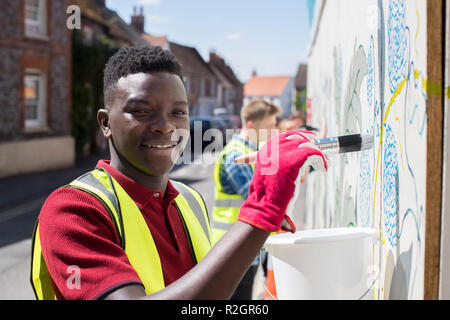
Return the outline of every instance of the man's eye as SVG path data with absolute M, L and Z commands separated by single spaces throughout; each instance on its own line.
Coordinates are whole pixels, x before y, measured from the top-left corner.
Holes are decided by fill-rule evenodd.
M 179 111 L 174 111 L 174 114 L 183 116 L 188 114 L 187 113 L 187 112 L 183 110 L 177 110 Z
M 134 110 L 131 112 L 135 114 L 140 114 L 140 115 L 144 114 L 148 114 L 149 112 L 148 110 L 138 109 Z

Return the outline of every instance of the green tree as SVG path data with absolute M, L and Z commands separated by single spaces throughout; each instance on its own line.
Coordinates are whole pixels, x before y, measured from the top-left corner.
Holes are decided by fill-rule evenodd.
M 80 156 L 88 143 L 91 146 L 89 152 L 97 152 L 96 135 L 98 128 L 96 117 L 97 111 L 104 104 L 103 95 L 103 70 L 105 65 L 109 59 L 119 48 L 113 46 L 107 37 L 103 37 L 88 44 L 83 43 L 82 36 L 82 32 L 76 29 L 72 33 L 72 133 L 76 142 L 76 154 Z
M 307 93 L 306 89 L 305 89 L 301 91 L 297 91 L 296 95 L 296 99 L 295 103 L 296 109 L 305 113 L 306 113 L 307 101 Z

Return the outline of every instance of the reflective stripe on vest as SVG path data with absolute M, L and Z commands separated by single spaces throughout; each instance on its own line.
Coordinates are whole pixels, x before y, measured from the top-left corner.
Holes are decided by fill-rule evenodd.
M 215 183 L 215 200 L 212 212 L 212 220 L 211 224 L 213 229 L 213 243 L 216 243 L 237 220 L 239 214 L 240 208 L 244 202 L 244 200 L 242 196 L 238 194 L 229 194 L 224 192 L 220 180 L 220 171 L 226 156 L 232 151 L 237 151 L 243 154 L 250 153 L 254 151 L 239 140 L 233 139 L 224 149 L 216 161 L 213 176 Z M 252 164 L 252 168 L 254 169 L 254 165 Z
M 145 220 L 136 204 L 117 182 L 103 168 L 98 168 L 75 180 L 65 187 L 70 187 L 85 191 L 94 196 L 102 203 L 109 213 L 120 238 L 121 244 L 131 264 L 136 271 L 144 286 L 146 294 L 157 292 L 165 287 L 160 259 L 152 236 Z M 181 183 L 172 181 L 173 186 L 181 193 L 175 198 L 174 203 L 179 213 L 191 251 L 194 263 L 198 263 L 207 254 L 211 247 L 211 234 L 208 217 L 205 205 L 201 197 L 195 190 Z M 37 298 L 47 300 L 56 298 L 51 278 L 42 254 L 39 233 L 39 225 L 37 221 L 33 236 L 32 247 L 31 282 Z

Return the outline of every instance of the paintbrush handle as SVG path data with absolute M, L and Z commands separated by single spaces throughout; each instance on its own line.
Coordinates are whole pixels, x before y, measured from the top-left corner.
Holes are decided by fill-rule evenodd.
M 373 135 L 367 135 L 356 134 L 352 135 L 342 136 L 337 137 L 318 139 L 312 141 L 324 154 L 328 155 L 361 151 L 368 150 L 373 147 Z M 253 152 L 237 158 L 235 159 L 235 163 L 240 164 L 256 164 L 257 152 Z

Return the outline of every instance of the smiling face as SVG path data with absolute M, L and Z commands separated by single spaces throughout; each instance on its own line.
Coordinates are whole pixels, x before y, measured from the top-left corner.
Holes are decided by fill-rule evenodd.
M 189 120 L 187 98 L 184 86 L 179 76 L 168 72 L 154 72 L 152 73 L 139 73 L 120 78 L 111 90 L 115 90 L 112 101 L 108 111 L 104 110 L 99 115 L 99 121 L 105 137 L 109 139 L 111 154 L 111 165 L 118 167 L 127 171 L 133 170 L 130 166 L 145 174 L 153 176 L 166 176 L 183 150 L 187 139 L 180 137 L 179 132 L 189 132 Z

